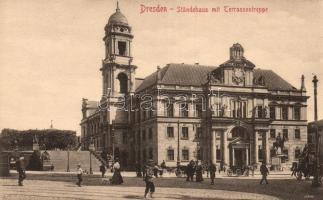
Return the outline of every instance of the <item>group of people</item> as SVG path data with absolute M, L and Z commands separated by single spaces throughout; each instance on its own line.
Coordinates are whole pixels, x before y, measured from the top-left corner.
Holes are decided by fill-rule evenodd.
M 193 181 L 194 173 L 196 176 L 196 182 L 201 182 L 204 180 L 203 177 L 203 172 L 204 170 L 202 165 L 200 161 L 195 161 L 191 160 L 187 166 L 186 169 L 186 174 L 187 176 L 186 181 Z M 217 169 L 215 164 L 211 161 L 210 162 L 207 167 L 207 170 L 210 174 L 211 183 L 213 186 L 215 177 L 216 171 Z
M 112 166 L 111 170 L 113 173 L 111 180 L 110 178 L 110 183 L 115 185 L 119 185 L 123 183 L 123 178 L 121 174 L 120 168 L 120 164 L 118 159 L 115 159 L 115 160 Z M 76 174 L 77 172 L 77 178 L 78 180 L 76 184 L 80 187 L 83 180 L 82 175 L 84 174 L 84 170 L 81 168 L 81 164 L 78 164 Z M 102 164 L 100 167 L 100 170 L 102 178 L 104 177 L 107 170 L 106 168 L 107 167 Z

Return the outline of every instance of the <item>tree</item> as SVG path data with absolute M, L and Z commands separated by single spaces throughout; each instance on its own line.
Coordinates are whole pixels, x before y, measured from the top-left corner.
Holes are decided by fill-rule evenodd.
M 0 143 L 2 148 L 7 149 L 14 148 L 14 141 L 17 141 L 17 145 L 20 147 L 32 147 L 33 143 L 33 138 L 36 136 L 38 140 L 39 146 L 44 148 L 47 150 L 52 150 L 58 148 L 64 150 L 69 146 L 76 147 L 77 143 L 77 137 L 75 131 L 65 130 L 51 129 L 37 130 L 23 130 L 23 131 L 11 129 L 2 129 L 0 137 Z

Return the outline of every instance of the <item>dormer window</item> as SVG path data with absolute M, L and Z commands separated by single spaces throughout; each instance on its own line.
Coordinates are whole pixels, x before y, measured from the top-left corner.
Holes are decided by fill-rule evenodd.
M 126 42 L 122 41 L 118 41 L 118 47 L 119 55 L 124 56 L 126 56 Z

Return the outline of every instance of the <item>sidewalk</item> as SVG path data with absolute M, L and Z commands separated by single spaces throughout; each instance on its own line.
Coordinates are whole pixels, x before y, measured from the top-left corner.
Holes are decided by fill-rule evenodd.
M 47 175 L 53 177 L 65 177 L 74 176 L 76 172 L 74 171 L 69 172 L 47 171 L 26 171 L 27 175 L 42 175 L 40 176 Z M 271 171 L 268 178 L 271 179 L 288 179 L 295 178 L 291 176 L 291 172 L 287 171 Z M 219 173 L 216 173 L 216 178 L 229 178 L 254 179 L 258 179 L 262 176 L 261 175 L 259 171 L 255 171 L 255 172 L 254 176 L 248 175 L 250 176 L 236 176 L 234 175 L 230 177 L 225 173 L 223 172 Z M 136 177 L 136 172 L 132 171 L 123 171 L 121 173 L 123 177 Z M 165 178 L 176 178 L 176 177 L 175 173 L 164 173 L 162 177 Z M 83 176 L 97 177 L 97 178 L 101 177 L 101 173 L 99 172 L 93 172 L 92 176 L 91 174 L 86 174 Z M 107 171 L 106 176 L 110 177 L 113 174 L 109 171 Z M 17 171 L 13 170 L 10 170 L 10 174 L 17 174 Z M 208 178 L 206 172 L 203 175 L 204 178 Z M 185 175 L 181 177 L 186 177 Z

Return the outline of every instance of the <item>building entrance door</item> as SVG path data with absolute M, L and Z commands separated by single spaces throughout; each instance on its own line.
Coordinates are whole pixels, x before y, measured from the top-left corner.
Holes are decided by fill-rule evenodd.
M 235 162 L 234 161 L 235 165 L 235 166 L 240 167 L 244 166 L 245 163 L 243 157 L 243 151 L 246 151 L 242 149 L 234 149 L 235 153 L 234 151 L 234 158 L 233 158 Z

